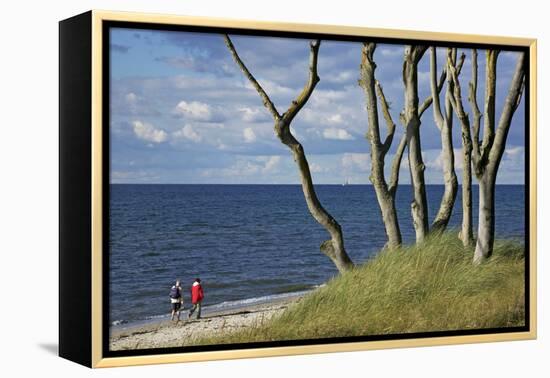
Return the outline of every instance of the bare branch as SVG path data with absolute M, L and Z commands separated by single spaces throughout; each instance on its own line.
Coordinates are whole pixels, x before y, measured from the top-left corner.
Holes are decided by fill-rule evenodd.
M 448 98 L 462 126 L 463 163 L 462 182 L 462 225 L 459 237 L 465 246 L 469 246 L 473 243 L 472 222 L 471 166 L 471 156 L 472 146 L 469 117 L 464 111 L 460 85 L 456 68 L 453 61 L 453 56 L 449 53 L 447 63 L 453 90 L 448 92 Z
M 416 45 L 412 46 L 409 46 L 409 53 L 412 60 L 415 64 L 419 64 L 418 63 L 422 57 L 429 47 L 424 45 Z
M 493 145 L 490 152 L 490 157 L 488 160 L 488 168 L 491 174 L 496 174 L 501 158 L 505 148 L 506 140 L 511 123 L 512 118 L 517 107 L 521 100 L 521 98 L 525 81 L 525 53 L 520 53 L 512 80 L 510 86 L 498 124 L 498 127 L 495 134 Z
M 426 97 L 426 98 L 419 107 L 419 112 L 418 110 L 419 118 L 421 118 L 424 112 L 429 108 L 432 103 L 433 99 L 432 95 L 430 95 Z M 446 76 L 446 68 L 444 68 L 439 78 L 437 86 L 437 93 L 439 94 L 441 91 L 444 85 Z
M 408 158 L 409 166 L 411 174 L 411 181 L 413 192 L 413 199 L 411 202 L 411 214 L 417 242 L 422 242 L 429 232 L 427 199 L 425 185 L 425 165 L 423 161 L 419 130 L 421 124 L 418 114 L 418 63 L 423 55 L 426 51 L 427 47 L 423 46 L 421 47 L 408 47 L 405 53 L 402 72 L 404 88 L 404 116 L 406 129 Z
M 497 61 L 499 53 L 499 50 L 486 50 L 486 68 L 485 91 L 484 123 L 483 138 L 481 149 L 480 165 L 484 166 L 487 164 L 488 158 L 494 141 L 495 121 L 496 90 L 497 68 Z
M 395 132 L 396 126 L 392 119 L 391 115 L 389 111 L 389 106 L 383 91 L 382 87 L 378 81 L 376 81 L 376 90 L 381 104 L 382 110 L 383 115 L 388 129 L 388 133 L 382 146 L 384 156 L 388 152 L 391 146 Z
M 374 153 L 376 154 L 380 153 L 378 149 L 381 144 L 378 111 L 378 107 L 376 99 L 375 81 L 374 73 L 376 68 L 376 64 L 373 59 L 374 52 L 376 48 L 376 44 L 371 42 L 367 42 L 363 44 L 361 59 L 359 84 L 364 90 L 367 96 L 367 103 L 366 101 L 368 120 L 368 129 L 366 137 L 370 142 Z
M 451 101 L 451 97 L 453 90 L 453 84 L 452 79 L 450 73 L 447 76 L 447 85 L 445 97 L 445 119 L 451 129 L 453 120 L 453 113 Z M 457 52 L 457 48 L 447 48 L 447 58 L 451 63 L 454 67 L 456 64 Z M 462 54 L 461 58 L 464 55 Z
M 317 71 L 318 52 L 321 42 L 320 40 L 315 40 L 310 43 L 309 77 L 308 81 L 301 92 L 295 100 L 293 100 L 287 111 L 282 116 L 285 123 L 289 124 L 308 100 L 315 87 L 320 80 Z
M 472 142 L 473 152 L 473 159 L 476 175 L 481 174 L 480 163 L 481 157 L 479 136 L 480 130 L 480 125 L 481 113 L 477 101 L 478 66 L 477 49 L 472 49 L 472 69 L 471 80 L 469 84 L 469 94 L 468 99 L 472 108 L 473 124 L 473 138 Z
M 469 121 L 469 116 L 464 110 L 461 92 L 461 89 L 456 68 L 453 66 L 452 61 L 448 58 L 448 68 L 453 84 L 453 88 L 454 90 L 451 94 L 451 98 L 452 106 L 458 119 L 463 125 L 467 125 L 466 129 L 470 130 Z
M 275 106 L 267 94 L 261 86 L 250 72 L 244 63 L 239 56 L 231 40 L 227 34 L 225 34 L 224 37 L 225 42 L 232 55 L 234 60 L 241 70 L 251 83 L 259 94 L 262 99 L 264 105 L 270 112 L 275 120 L 279 120 L 281 117 L 277 110 Z
M 374 53 L 376 48 L 376 44 L 372 42 L 364 42 L 362 50 L 361 59 L 359 84 L 365 92 L 366 96 L 366 105 L 368 120 L 368 130 L 366 135 L 371 147 L 370 151 L 371 159 L 371 172 L 369 179 L 373 185 L 381 212 L 383 222 L 388 240 L 386 246 L 392 248 L 399 246 L 402 241 L 394 198 L 388 190 L 384 167 L 385 157 L 392 143 L 396 127 L 391 117 L 388 104 L 381 85 L 375 78 L 376 63 L 374 61 Z M 377 96 L 379 100 L 382 108 L 382 112 L 387 125 L 388 131 L 384 144 L 380 143 L 380 131 Z
M 519 107 L 523 93 L 525 89 L 525 77 L 524 75 L 521 85 L 521 87 L 517 102 L 516 103 L 514 106 L 514 112 Z
M 389 182 L 388 190 L 393 197 L 395 197 L 396 192 L 398 185 L 399 179 L 399 175 L 401 164 L 405 149 L 407 145 L 407 138 L 406 133 L 404 133 L 397 148 L 396 153 L 393 160 L 391 174 Z
M 437 127 L 441 130 L 443 126 L 444 121 L 441 109 L 439 95 L 437 91 L 437 63 L 436 48 L 431 46 L 430 63 L 430 85 L 432 96 L 433 108 L 434 118 L 436 122 Z
M 429 108 L 432 103 L 433 99 L 431 93 L 422 103 L 419 107 L 418 114 L 420 119 L 424 112 Z M 437 93 L 440 93 L 444 85 L 447 74 L 446 73 L 446 67 L 444 66 L 441 74 L 438 81 L 437 88 Z M 457 68 L 458 76 L 460 74 L 465 58 L 464 52 L 460 57 L 460 59 L 458 63 Z

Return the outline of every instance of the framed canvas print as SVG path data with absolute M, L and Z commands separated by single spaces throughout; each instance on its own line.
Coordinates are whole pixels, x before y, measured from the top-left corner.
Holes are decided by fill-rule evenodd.
M 114 366 L 526 339 L 536 338 L 536 40 L 530 39 L 319 25 L 272 23 L 160 15 L 92 11 L 60 22 L 60 356 L 90 367 Z

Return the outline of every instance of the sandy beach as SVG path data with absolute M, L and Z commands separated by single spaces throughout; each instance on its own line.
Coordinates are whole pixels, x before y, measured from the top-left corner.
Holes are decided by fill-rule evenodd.
M 180 322 L 173 322 L 169 320 L 121 329 L 111 330 L 110 347 L 112 351 L 156 348 L 179 347 L 195 344 L 197 339 L 202 337 L 225 333 L 230 333 L 260 324 L 280 314 L 291 305 L 299 301 L 302 297 L 292 297 L 277 300 L 267 303 L 248 306 L 230 310 L 216 312 L 205 315 L 199 321 L 194 318 L 187 320 L 187 312 L 183 310 Z

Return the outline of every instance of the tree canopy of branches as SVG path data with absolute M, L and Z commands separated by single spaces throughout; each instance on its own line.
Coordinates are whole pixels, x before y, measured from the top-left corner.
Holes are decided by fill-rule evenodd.
M 377 65 L 374 58 L 376 43 L 368 41 L 362 44 L 359 84 L 365 93 L 368 124 L 366 137 L 370 144 L 371 170 L 369 178 L 375 191 L 387 238 L 386 247 L 392 249 L 401 245 L 402 238 L 396 205 L 396 196 L 402 159 L 406 149 L 413 194 L 411 212 L 417 242 L 422 242 L 430 232 L 440 232 L 446 229 L 453 211 L 458 190 L 453 143 L 453 112 L 460 122 L 463 157 L 462 182 L 462 221 L 459 237 L 466 247 L 474 244 L 472 208 L 472 168 L 479 183 L 479 218 L 473 262 L 478 264 L 491 256 L 495 237 L 495 193 L 496 179 L 513 116 L 520 103 L 526 80 L 525 53 L 520 53 L 501 114 L 496 124 L 497 61 L 499 50 L 486 50 L 484 109 L 482 114 L 477 103 L 478 71 L 478 52 L 473 48 L 471 55 L 471 76 L 468 95 L 472 118 L 464 109 L 459 76 L 466 57 L 464 53 L 459 56 L 456 48 L 447 48 L 446 61 L 438 78 L 436 46 L 410 45 L 405 47 L 402 72 L 404 107 L 399 118 L 404 127 L 404 132 L 397 146 L 388 179 L 385 173 L 385 160 L 392 146 L 396 129 L 384 91 L 375 74 Z M 330 258 L 340 272 L 345 272 L 354 266 L 345 249 L 342 227 L 322 205 L 317 197 L 309 166 L 303 146 L 291 132 L 291 123 L 309 99 L 320 79 L 317 70 L 320 40 L 311 40 L 307 81 L 303 88 L 284 113 L 279 113 L 271 99 L 240 58 L 229 36 L 224 35 L 225 42 L 235 62 L 260 96 L 264 106 L 272 115 L 276 137 L 290 150 L 298 169 L 303 193 L 310 214 L 330 234 L 330 239 L 321 244 L 320 250 Z M 440 133 L 444 192 L 436 215 L 430 227 L 429 222 L 420 131 L 422 114 L 433 104 L 433 116 Z M 430 48 L 430 95 L 420 104 L 418 96 L 418 64 Z M 382 138 L 380 127 L 380 112 L 388 130 Z M 444 102 L 440 101 L 440 92 L 446 87 Z M 483 117 L 483 133 L 480 140 L 481 118 Z

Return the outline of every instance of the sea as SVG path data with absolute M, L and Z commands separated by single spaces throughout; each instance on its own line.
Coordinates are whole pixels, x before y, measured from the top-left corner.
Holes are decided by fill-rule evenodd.
M 113 326 L 124 326 L 166 318 L 170 310 L 169 292 L 176 279 L 180 279 L 184 288 L 185 309 L 190 305 L 190 287 L 196 277 L 201 279 L 205 294 L 203 304 L 205 312 L 235 308 L 303 294 L 323 284 L 337 273 L 333 263 L 319 251 L 320 244 L 328 238 L 328 233 L 309 215 L 300 185 L 150 185 L 112 184 L 110 188 L 109 323 Z M 375 255 L 385 244 L 386 238 L 374 189 L 369 185 L 316 185 L 316 191 L 322 204 L 342 226 L 347 250 L 354 262 L 361 263 Z M 496 189 L 496 237 L 525 240 L 525 190 L 523 185 L 499 185 Z M 414 242 L 414 231 L 410 214 L 411 186 L 399 185 L 396 202 L 404 244 Z M 444 189 L 443 185 L 427 185 L 430 222 L 435 215 Z M 461 191 L 460 186 L 449 228 L 459 229 L 461 221 Z M 477 225 L 478 187 L 473 185 L 474 225 Z

